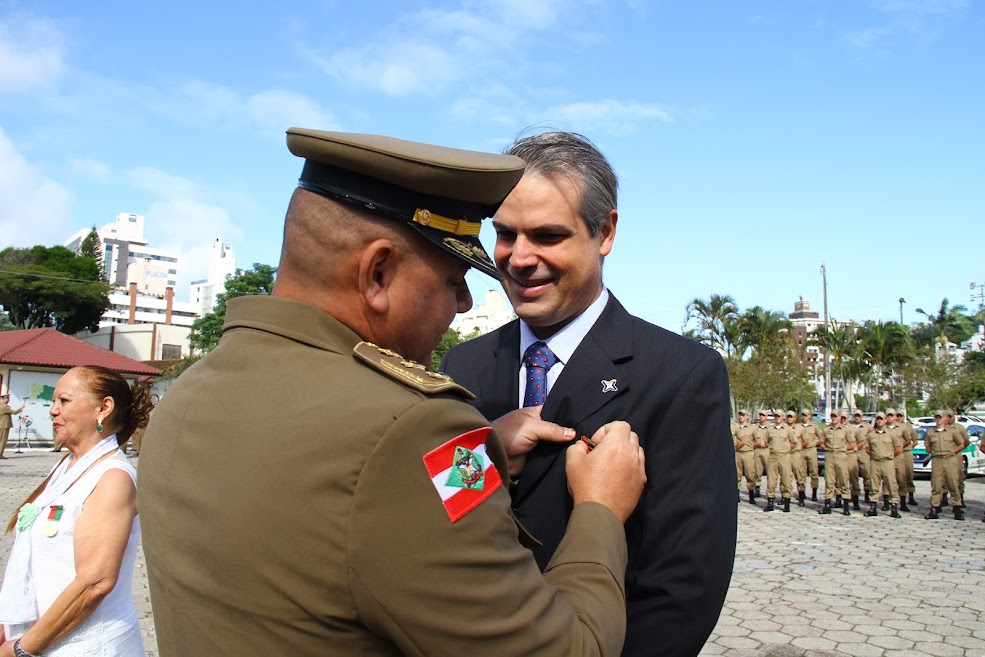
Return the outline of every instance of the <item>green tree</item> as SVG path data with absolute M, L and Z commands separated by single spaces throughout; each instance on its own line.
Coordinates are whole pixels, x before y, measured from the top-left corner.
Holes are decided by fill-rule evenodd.
M 767 310 L 761 306 L 754 306 L 743 313 L 739 321 L 739 328 L 740 332 L 739 347 L 740 353 L 750 349 L 753 353 L 776 342 L 780 344 L 789 341 L 793 323 L 782 312 Z
M 933 332 L 938 338 L 939 342 L 943 345 L 949 342 L 959 343 L 969 337 L 973 331 L 972 320 L 966 313 L 967 309 L 963 304 L 949 305 L 948 299 L 944 297 L 938 310 L 935 314 L 931 314 L 918 307 L 915 311 L 925 316 L 929 325 L 933 328 Z
M 857 369 L 852 366 L 863 354 L 857 334 L 858 326 L 852 322 L 844 323 L 839 323 L 832 319 L 827 327 L 816 330 L 808 336 L 807 342 L 824 350 L 830 357 L 833 362 L 833 368 L 845 391 L 845 399 L 851 407 L 853 404 L 852 387 L 855 379 L 852 375 Z M 842 400 L 837 396 L 842 391 L 838 389 L 832 408 L 837 409 L 842 407 Z
M 438 371 L 442 360 L 448 351 L 453 347 L 463 342 L 479 337 L 480 333 L 478 328 L 463 336 L 458 330 L 449 328 L 444 334 L 439 343 L 432 352 L 432 360 L 430 369 L 433 371 Z
M 250 270 L 237 269 L 235 274 L 225 281 L 225 291 L 217 296 L 214 310 L 198 319 L 192 324 L 193 332 L 189 340 L 191 347 L 204 354 L 212 350 L 218 343 L 221 336 L 228 302 L 235 297 L 254 295 L 269 295 L 272 291 L 277 268 L 259 263 L 255 263 Z
M 697 340 L 723 353 L 726 357 L 735 353 L 738 346 L 739 330 L 739 311 L 733 297 L 729 295 L 712 294 L 708 300 L 695 298 L 687 305 L 684 327 L 693 321 L 696 325 L 694 332 L 689 335 L 696 336 Z
M 107 281 L 104 263 L 104 259 L 102 241 L 94 225 L 89 234 L 85 237 L 81 243 L 78 251 L 78 255 L 92 258 L 98 265 L 101 273 L 100 280 Z
M 864 323 L 860 329 L 859 333 L 865 358 L 871 367 L 875 388 L 874 395 L 877 405 L 881 395 L 880 390 L 882 385 L 891 383 L 890 377 L 895 370 L 904 366 L 911 356 L 911 351 L 908 332 L 905 327 L 896 322 L 870 321 Z
M 99 265 L 90 257 L 77 255 L 63 246 L 45 247 L 40 245 L 29 249 L 7 248 L 0 252 L 0 302 L 11 324 L 20 329 L 52 327 L 64 333 L 73 334 L 83 330 L 97 331 L 100 317 L 110 306 L 108 297 L 111 287 L 102 281 Z
M 749 406 L 765 405 L 771 407 L 781 406 L 788 409 L 816 403 L 817 393 L 812 383 L 809 370 L 800 357 L 791 338 L 787 340 L 766 340 L 748 360 L 736 362 L 730 375 L 733 393 L 737 402 Z

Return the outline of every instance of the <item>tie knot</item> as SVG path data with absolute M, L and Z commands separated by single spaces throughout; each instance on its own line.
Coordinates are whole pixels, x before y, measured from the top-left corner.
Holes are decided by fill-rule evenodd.
M 523 363 L 525 366 L 542 368 L 546 371 L 558 362 L 556 355 L 552 352 L 546 343 L 542 341 L 538 341 L 531 344 L 526 350 L 523 357 Z

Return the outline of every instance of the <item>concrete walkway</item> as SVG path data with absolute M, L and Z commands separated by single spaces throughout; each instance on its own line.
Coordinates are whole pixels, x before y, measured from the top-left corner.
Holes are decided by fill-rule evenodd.
M 792 507 L 792 513 L 763 513 L 762 505 L 739 504 L 739 534 L 734 576 L 721 619 L 701 655 L 728 655 L 732 657 L 909 657 L 938 656 L 985 657 L 985 523 L 980 522 L 985 508 L 985 476 L 967 480 L 968 521 L 954 522 L 949 511 L 939 522 L 922 519 L 928 509 L 929 481 L 917 481 L 917 511 L 897 520 L 881 512 L 878 518 L 866 518 L 856 511 L 849 518 L 838 514 L 822 516 L 816 512 L 821 505 L 809 502 L 807 508 Z M 0 464 L 0 518 L 9 518 L 24 497 L 40 483 L 60 455 L 42 451 L 14 454 L 9 448 Z M 137 557 L 133 596 L 148 656 L 156 657 L 157 649 L 142 550 Z M 0 536 L 0 569 L 4 568 L 13 537 Z M 654 637 L 654 654 L 659 654 L 659 637 Z

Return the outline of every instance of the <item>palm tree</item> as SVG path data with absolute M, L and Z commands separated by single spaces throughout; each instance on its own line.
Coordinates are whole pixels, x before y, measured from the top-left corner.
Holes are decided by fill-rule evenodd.
M 738 332 L 737 324 L 740 313 L 733 297 L 729 295 L 712 294 L 708 300 L 695 298 L 687 305 L 684 327 L 692 320 L 696 320 L 697 326 L 690 335 L 695 336 L 697 340 L 704 343 L 721 352 L 726 356 L 730 356 L 736 352 Z
M 808 335 L 808 343 L 821 348 L 830 356 L 845 393 L 845 400 L 852 400 L 852 383 L 855 378 L 848 376 L 851 369 L 851 362 L 858 359 L 862 352 L 857 334 L 858 326 L 852 322 L 839 323 L 832 318 L 827 328 L 818 330 Z M 836 395 L 832 408 L 836 409 L 841 407 L 840 401 Z
M 950 306 L 946 296 L 942 301 L 939 309 L 935 315 L 929 313 L 918 307 L 915 311 L 925 316 L 928 324 L 932 326 L 938 334 L 941 347 L 945 348 L 948 341 L 947 332 L 957 333 L 970 332 L 971 318 L 966 314 L 967 309 L 964 305 L 958 304 Z
M 782 312 L 766 310 L 761 306 L 755 306 L 746 310 L 739 321 L 740 337 L 738 344 L 740 353 L 750 348 L 755 352 L 769 344 L 791 339 L 792 323 Z
M 907 329 L 896 322 L 875 322 L 870 320 L 865 322 L 860 333 L 865 354 L 872 367 L 876 386 L 874 396 L 877 402 L 880 397 L 880 385 L 883 381 L 895 368 L 904 364 L 909 355 L 910 349 Z

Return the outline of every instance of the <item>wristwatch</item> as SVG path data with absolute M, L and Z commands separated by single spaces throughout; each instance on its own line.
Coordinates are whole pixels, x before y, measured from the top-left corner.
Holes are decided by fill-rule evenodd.
M 19 639 L 14 642 L 13 650 L 15 657 L 40 657 L 31 653 L 26 652 L 22 647 Z

